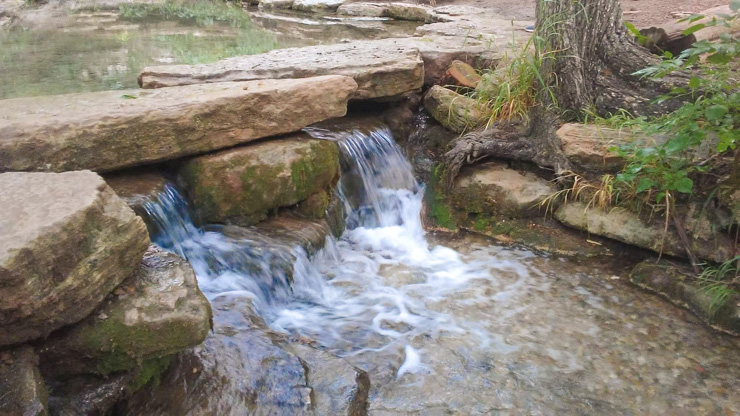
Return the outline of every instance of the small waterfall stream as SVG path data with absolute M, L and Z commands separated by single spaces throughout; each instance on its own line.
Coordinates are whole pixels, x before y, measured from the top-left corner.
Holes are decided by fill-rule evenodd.
M 343 175 L 336 191 L 346 208 L 346 230 L 339 239 L 328 237 L 324 247 L 310 256 L 301 248 L 233 234 L 224 226 L 196 227 L 190 218 L 185 200 L 171 186 L 147 210 L 161 232 L 153 238 L 156 243 L 187 258 L 196 272 L 201 289 L 216 304 L 220 298 L 246 298 L 272 330 L 310 339 L 370 374 L 369 412 L 379 414 L 496 414 L 500 412 L 535 414 L 634 414 L 636 408 L 655 414 L 668 414 L 676 398 L 710 396 L 710 384 L 674 382 L 698 377 L 692 366 L 676 367 L 674 357 L 696 357 L 704 373 L 721 378 L 722 369 L 731 366 L 733 343 L 705 335 L 697 324 L 673 319 L 659 300 L 616 284 L 623 270 L 602 260 L 552 258 L 523 249 L 494 245 L 483 237 L 428 235 L 423 230 L 420 217 L 424 187 L 414 179 L 410 166 L 387 129 L 336 131 L 309 129 L 310 135 L 339 143 Z M 647 391 L 643 380 L 648 380 L 652 390 Z
M 386 128 L 370 131 L 333 132 L 315 129 L 309 131 L 313 136 L 337 141 L 341 151 L 344 174 L 337 190 L 345 205 L 347 229 L 339 240 L 328 237 L 324 248 L 309 258 L 303 249 L 296 247 L 265 246 L 258 241 L 232 238 L 218 231 L 218 227 L 197 228 L 190 218 L 185 201 L 175 188 L 169 186 L 159 199 L 147 206 L 148 213 L 161 231 L 154 239 L 156 243 L 187 258 L 196 272 L 202 290 L 211 298 L 222 296 L 244 296 L 252 299 L 256 309 L 273 329 L 309 337 L 341 356 L 355 355 L 367 351 L 399 346 L 405 350 L 406 360 L 396 375 L 423 370 L 424 359 L 408 342 L 415 337 L 442 333 L 464 333 L 469 330 L 450 315 L 427 307 L 426 301 L 436 302 L 472 279 L 491 278 L 490 268 L 509 269 L 523 277 L 529 274 L 523 266 L 511 261 L 497 261 L 493 256 L 486 264 L 466 263 L 455 250 L 441 246 L 430 247 L 421 224 L 420 214 L 424 187 L 414 179 L 410 165 Z M 404 284 L 388 283 L 388 275 L 405 280 Z

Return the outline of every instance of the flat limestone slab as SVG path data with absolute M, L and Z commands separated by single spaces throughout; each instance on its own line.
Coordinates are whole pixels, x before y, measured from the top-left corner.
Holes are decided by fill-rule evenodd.
M 232 146 L 265 137 L 296 131 L 308 125 L 327 119 L 345 115 L 348 98 L 358 87 L 350 77 L 332 75 L 311 78 L 212 83 L 152 91 L 128 90 L 0 100 L 0 171 L 62 171 L 84 169 L 107 171 L 182 157 Z
M 396 96 L 423 87 L 424 67 L 418 48 L 405 46 L 403 42 L 396 44 L 386 42 L 366 41 L 355 41 L 350 43 L 293 48 L 277 50 L 262 54 L 228 58 L 212 64 L 145 67 L 139 77 L 139 83 L 144 89 L 226 81 L 239 81 L 261 79 L 301 78 L 332 74 L 349 76 L 355 79 L 359 87 L 350 98 L 357 99 L 366 99 Z

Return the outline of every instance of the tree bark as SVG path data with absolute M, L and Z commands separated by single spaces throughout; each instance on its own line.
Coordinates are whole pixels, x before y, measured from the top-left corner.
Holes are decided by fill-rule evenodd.
M 559 118 L 578 119 L 587 111 L 607 116 L 621 109 L 629 111 L 633 115 L 656 115 L 675 109 L 679 103 L 668 101 L 658 106 L 651 101 L 675 86 L 685 84 L 689 78 L 682 74 L 668 76 L 660 80 L 646 79 L 633 75 L 636 71 L 657 63 L 658 59 L 647 50 L 635 42 L 622 21 L 622 13 L 619 0 L 538 0 L 535 37 L 536 50 L 542 61 L 540 72 L 545 79 L 546 89 L 538 84 L 538 103 L 532 110 L 530 116 L 531 123 L 526 130 L 516 123 L 498 123 L 486 130 L 470 133 L 458 139 L 445 155 L 443 181 L 448 187 L 452 185 L 461 167 L 487 157 L 497 157 L 528 161 L 553 169 L 559 176 L 573 169 L 563 152 L 555 133 Z
M 578 118 L 584 111 L 595 111 L 598 115 L 606 116 L 623 109 L 634 115 L 657 115 L 675 108 L 676 103 L 667 102 L 661 106 L 650 103 L 654 98 L 669 91 L 673 87 L 689 81 L 683 74 L 669 76 L 659 80 L 641 78 L 633 73 L 648 66 L 656 64 L 659 60 L 646 49 L 636 43 L 624 24 L 619 0 L 538 0 L 536 33 L 541 39 L 544 57 L 542 70 L 555 97 L 557 106 L 566 117 Z

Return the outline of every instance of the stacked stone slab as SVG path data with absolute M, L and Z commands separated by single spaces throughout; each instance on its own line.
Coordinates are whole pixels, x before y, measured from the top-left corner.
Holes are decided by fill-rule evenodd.
M 177 256 L 152 249 L 144 256 L 150 241 L 143 221 L 120 199 L 101 177 L 89 170 L 59 173 L 36 173 L 12 172 L 0 174 L 0 204 L 3 208 L 0 224 L 0 312 L 0 366 L 0 414 L 47 414 L 47 394 L 44 380 L 54 386 L 54 379 L 72 374 L 123 374 L 121 389 L 132 392 L 151 378 L 155 369 L 160 372 L 167 367 L 161 363 L 173 354 L 202 342 L 210 327 L 210 305 L 198 288 L 193 271 L 185 261 Z
M 324 76 L 299 80 L 269 80 L 250 82 L 230 82 L 148 91 L 135 90 L 88 93 L 0 100 L 0 171 L 59 171 L 88 169 L 100 172 L 174 159 L 245 143 L 261 138 L 295 131 L 313 123 L 346 114 L 347 98 L 356 91 L 357 85 L 351 78 L 340 76 Z

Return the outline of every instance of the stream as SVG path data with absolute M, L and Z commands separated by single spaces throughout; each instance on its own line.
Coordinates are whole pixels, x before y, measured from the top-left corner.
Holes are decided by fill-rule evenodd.
M 625 283 L 629 267 L 611 258 L 584 259 L 555 257 L 516 247 L 506 247 L 472 234 L 447 235 L 424 232 L 421 220 L 424 186 L 414 178 L 411 166 L 386 127 L 376 129 L 337 131 L 306 129 L 314 137 L 336 141 L 340 147 L 343 174 L 336 191 L 346 209 L 346 230 L 340 238 L 327 237 L 324 248 L 310 255 L 298 246 L 266 244 L 253 238 L 239 238 L 222 226 L 194 226 L 185 201 L 173 186 L 147 209 L 162 232 L 153 238 L 158 244 L 187 258 L 196 272 L 201 289 L 216 306 L 225 301 L 248 302 L 273 332 L 315 341 L 317 345 L 368 373 L 370 381 L 368 408 L 370 414 L 702 414 L 739 413 L 740 350 L 735 339 L 712 332 L 691 315 Z M 245 350 L 252 348 L 238 330 L 219 331 L 219 317 L 226 309 L 215 307 L 216 333 L 230 337 L 232 343 Z M 280 414 L 298 413 L 286 400 Z M 275 414 L 257 407 L 252 413 Z M 225 398 L 209 397 L 202 401 L 219 401 Z

